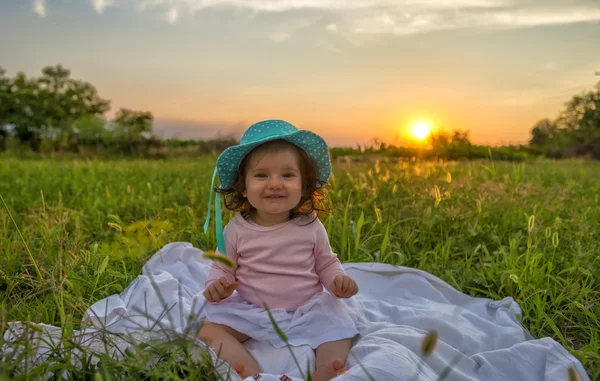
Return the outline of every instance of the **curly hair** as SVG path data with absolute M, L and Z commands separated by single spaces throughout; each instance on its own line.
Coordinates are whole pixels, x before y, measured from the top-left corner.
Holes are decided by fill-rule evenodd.
M 246 174 L 250 160 L 256 155 L 277 152 L 286 149 L 293 149 L 296 153 L 299 160 L 299 168 L 301 173 L 302 187 L 301 198 L 299 202 L 290 212 L 290 219 L 300 216 L 310 216 L 319 212 L 327 212 L 325 204 L 325 190 L 323 189 L 327 182 L 317 178 L 317 165 L 304 150 L 294 144 L 281 139 L 277 139 L 260 145 L 249 152 L 240 163 L 236 177 L 231 187 L 225 188 L 215 187 L 215 191 L 223 195 L 224 204 L 227 209 L 241 213 L 246 220 L 255 209 L 243 195 L 245 191 Z

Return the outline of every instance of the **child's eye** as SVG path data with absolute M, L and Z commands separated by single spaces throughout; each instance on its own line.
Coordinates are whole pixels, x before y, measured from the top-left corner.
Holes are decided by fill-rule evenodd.
M 254 175 L 254 177 L 261 178 L 265 178 L 267 175 L 263 173 L 258 173 Z
M 296 175 L 293 173 L 286 173 L 282 176 L 288 178 L 293 177 Z

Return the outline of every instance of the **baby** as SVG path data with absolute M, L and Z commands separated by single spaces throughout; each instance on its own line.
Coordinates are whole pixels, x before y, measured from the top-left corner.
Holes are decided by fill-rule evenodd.
M 206 320 L 200 328 L 199 337 L 208 344 L 244 378 L 262 372 L 261 368 L 241 343 L 251 338 L 270 341 L 277 348 L 285 345 L 273 327 L 265 307 L 269 308 L 278 326 L 286 336 L 290 346 L 308 345 L 316 350 L 316 369 L 312 377 L 315 381 L 329 380 L 342 373 L 351 347 L 352 340 L 358 333 L 344 303 L 337 298 L 350 298 L 359 291 L 356 282 L 345 273 L 338 258 L 332 251 L 325 228 L 315 213 L 321 211 L 324 198 L 323 186 L 329 179 L 331 167 L 327 143 L 319 136 L 280 120 L 267 120 L 252 125 L 244 134 L 239 145 L 227 148 L 218 158 L 215 173 L 219 175 L 220 186 L 217 190 L 217 251 L 226 255 L 237 265 L 234 269 L 214 261 L 203 295 L 209 303 L 206 308 Z M 238 212 L 221 233 L 220 227 L 219 194 L 224 194 L 226 208 Z

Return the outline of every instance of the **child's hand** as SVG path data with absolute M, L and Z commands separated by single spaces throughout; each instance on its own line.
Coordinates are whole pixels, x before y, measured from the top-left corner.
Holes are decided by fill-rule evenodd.
M 203 293 L 203 295 L 208 302 L 213 303 L 218 303 L 223 300 L 229 297 L 239 286 L 239 282 L 235 282 L 230 285 L 226 278 L 223 277 L 215 281 L 207 287 Z
M 350 298 L 358 292 L 358 286 L 354 280 L 347 275 L 343 274 L 339 274 L 334 280 L 331 284 L 329 288 L 332 293 L 338 297 L 343 298 Z

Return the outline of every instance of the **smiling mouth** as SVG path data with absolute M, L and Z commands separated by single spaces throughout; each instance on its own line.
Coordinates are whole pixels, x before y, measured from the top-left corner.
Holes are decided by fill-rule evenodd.
M 286 196 L 278 195 L 273 195 L 271 196 L 266 196 L 266 198 L 275 199 L 283 198 Z

